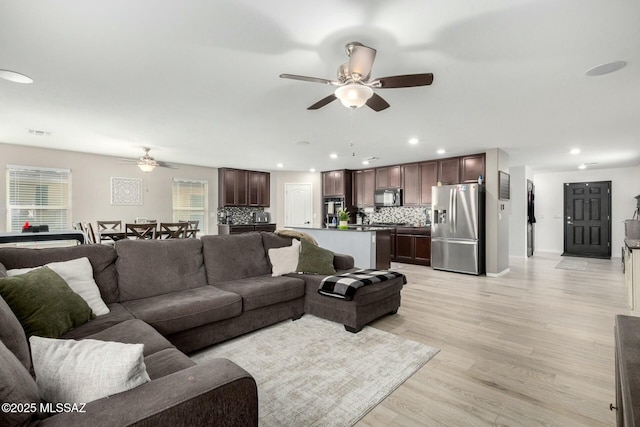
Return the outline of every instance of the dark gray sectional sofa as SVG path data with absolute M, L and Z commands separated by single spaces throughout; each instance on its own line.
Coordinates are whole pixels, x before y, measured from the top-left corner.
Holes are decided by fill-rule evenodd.
M 118 242 L 114 247 L 103 245 L 82 245 L 74 247 L 42 249 L 0 248 L 0 278 L 7 269 L 31 267 L 88 256 L 103 300 L 111 311 L 67 332 L 62 338 L 101 340 L 144 344 L 144 360 L 151 381 L 131 390 L 91 402 L 86 406 L 86 413 L 61 413 L 40 419 L 35 416 L 21 420 L 27 424 L 112 426 L 119 425 L 257 425 L 258 409 L 256 384 L 251 375 L 230 361 L 220 359 L 198 366 L 185 354 L 287 319 L 297 319 L 306 312 L 343 323 L 348 329 L 359 330 L 366 323 L 382 315 L 395 312 L 400 304 L 400 284 L 392 283 L 382 286 L 371 286 L 361 297 L 349 302 L 319 295 L 317 291 L 321 276 L 294 274 L 272 278 L 268 249 L 290 245 L 292 239 L 271 233 L 249 233 L 229 236 L 205 236 L 201 239 L 142 241 L 126 240 Z M 28 343 L 24 331 L 4 300 L 0 299 L 0 362 L 8 360 L 10 351 L 20 362 L 26 373 L 32 372 Z M 0 391 L 18 393 L 33 386 L 21 376 L 0 368 L 1 380 L 6 386 Z M 336 254 L 333 263 L 338 272 L 353 269 L 353 257 Z

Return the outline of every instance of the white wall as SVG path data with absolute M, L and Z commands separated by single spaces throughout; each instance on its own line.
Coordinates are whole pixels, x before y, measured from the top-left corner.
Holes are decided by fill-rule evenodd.
M 296 172 L 272 171 L 271 174 L 271 212 L 272 221 L 276 220 L 277 228 L 283 228 L 285 223 L 284 201 L 285 193 L 285 183 L 312 183 L 313 213 L 313 227 L 322 227 L 322 199 L 321 176 L 319 172 L 314 173 L 304 172 Z
M 72 215 L 71 222 L 93 222 L 100 220 L 120 220 L 131 223 L 137 217 L 144 217 L 161 221 L 172 221 L 172 178 L 204 180 L 208 181 L 208 203 L 210 216 L 208 223 L 200 227 L 203 231 L 207 230 L 209 234 L 217 234 L 216 220 L 215 216 L 218 202 L 218 173 L 216 168 L 212 168 L 178 165 L 178 169 L 156 168 L 152 173 L 142 173 L 134 163 L 124 163 L 117 158 L 113 157 L 0 143 L 0 207 L 5 214 L 0 214 L 0 231 L 6 231 L 6 164 L 29 166 L 60 168 L 69 168 L 72 172 Z M 114 206 L 110 204 L 110 177 L 142 178 L 143 182 L 143 206 Z
M 536 201 L 535 210 L 537 223 L 535 229 L 536 251 L 562 253 L 564 248 L 563 202 L 564 198 L 564 183 L 612 181 L 612 210 L 611 214 L 612 234 L 612 257 L 619 257 L 624 238 L 624 220 L 630 218 L 634 211 L 636 203 L 635 196 L 640 194 L 640 167 L 627 168 L 590 170 L 554 173 L 534 173 L 534 180 L 536 195 Z

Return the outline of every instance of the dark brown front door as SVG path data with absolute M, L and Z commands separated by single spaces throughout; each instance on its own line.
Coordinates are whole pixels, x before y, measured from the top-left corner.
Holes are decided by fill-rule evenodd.
M 611 210 L 611 180 L 602 182 L 568 183 L 564 184 L 564 255 L 604 258 L 611 258 L 611 224 L 610 220 Z

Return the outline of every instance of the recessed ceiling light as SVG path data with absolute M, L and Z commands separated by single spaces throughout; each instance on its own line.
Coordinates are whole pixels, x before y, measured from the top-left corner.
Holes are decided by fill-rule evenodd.
M 33 79 L 27 76 L 13 71 L 7 70 L 0 70 L 0 78 L 13 82 L 17 83 L 28 84 L 33 83 Z
M 619 61 L 608 62 L 610 63 L 601 64 L 591 68 L 585 72 L 585 76 L 599 76 L 611 73 L 619 70 L 625 67 L 628 64 L 624 61 L 618 60 Z
M 446 150 L 442 149 L 438 149 L 436 152 L 441 155 L 441 154 L 445 154 L 446 152 Z
M 314 172 L 316 172 L 316 169 L 315 168 L 311 168 L 309 171 L 313 173 Z
M 586 169 L 587 165 L 586 164 L 582 164 L 578 166 L 578 169 Z
M 364 165 L 368 165 L 369 163 L 369 161 L 367 160 L 363 160 L 362 163 Z
M 416 138 L 411 138 L 408 140 L 409 144 L 414 145 L 418 144 L 419 140 Z
M 277 166 L 279 168 L 283 168 L 284 167 L 283 163 L 278 163 Z
M 335 153 L 331 153 L 330 156 L 330 158 L 335 159 L 339 156 Z
M 582 151 L 578 148 L 574 148 L 570 150 L 570 154 L 575 155 L 579 154 Z

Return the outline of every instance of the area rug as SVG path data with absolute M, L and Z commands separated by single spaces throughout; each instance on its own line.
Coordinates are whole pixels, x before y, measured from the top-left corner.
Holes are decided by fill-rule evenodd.
M 228 358 L 252 374 L 257 383 L 259 398 L 259 426 L 349 426 L 354 424 L 438 353 L 438 349 L 367 326 L 357 334 L 347 332 L 342 325 L 309 315 L 305 315 L 297 321 L 285 321 L 191 355 L 196 364 L 214 358 Z
M 558 269 L 585 271 L 588 265 L 588 261 L 583 259 L 576 259 L 569 258 L 561 260 L 555 268 Z

